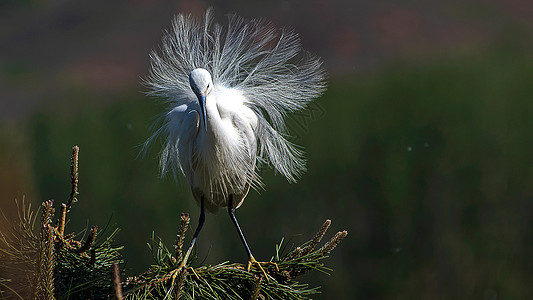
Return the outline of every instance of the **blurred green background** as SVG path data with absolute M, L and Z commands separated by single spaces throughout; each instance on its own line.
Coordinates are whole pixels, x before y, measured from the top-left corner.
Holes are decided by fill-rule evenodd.
M 223 5 L 201 1 L 31 1 L 3 1 L 0 7 L 0 207 L 9 216 L 15 212 L 14 199 L 24 198 L 36 205 L 45 200 L 66 201 L 70 191 L 69 174 L 71 146 L 80 145 L 80 200 L 73 209 L 68 229 L 78 232 L 92 224 L 121 228 L 117 243 L 126 245 L 123 252 L 129 276 L 144 270 L 153 262 L 147 244 L 153 231 L 169 245 L 174 241 L 180 212 L 190 212 L 195 227 L 199 212 L 183 179 L 176 184 L 172 178 L 158 179 L 158 148 L 153 148 L 144 159 L 138 158 L 139 146 L 149 134 L 149 126 L 163 108 L 156 100 L 145 96 L 140 81 L 148 72 L 148 52 L 159 44 L 161 30 L 168 27 L 172 16 L 179 11 L 200 15 L 208 5 L 214 5 L 218 22 L 230 11 L 249 17 L 264 16 L 280 26 L 291 26 L 301 33 L 304 48 L 322 56 L 329 74 L 328 91 L 306 112 L 293 116 L 289 123 L 296 141 L 306 149 L 309 169 L 297 184 L 291 184 L 268 168 L 261 172 L 267 189 L 250 193 L 237 215 L 257 259 L 269 259 L 282 236 L 289 243 L 300 243 L 311 237 L 326 218 L 333 219 L 332 231 L 348 229 L 348 237 L 325 263 L 334 269 L 332 275 L 313 274 L 304 279 L 323 288 L 317 299 L 523 299 L 532 294 L 533 266 L 533 133 L 533 4 L 526 1 L 359 1 L 288 1 L 261 3 L 230 1 Z M 246 256 L 228 216 L 224 212 L 208 216 L 197 247 L 199 260 L 214 264 L 227 260 L 245 262 Z

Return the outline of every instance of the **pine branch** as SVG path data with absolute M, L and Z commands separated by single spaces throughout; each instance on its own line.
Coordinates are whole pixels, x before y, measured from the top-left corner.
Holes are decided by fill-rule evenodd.
M 113 288 L 115 299 L 116 300 L 122 300 L 123 298 L 122 288 L 120 276 L 120 269 L 118 263 L 113 263 Z
M 140 275 L 129 277 L 121 283 L 119 265 L 122 261 L 119 252 L 123 247 L 113 246 L 112 242 L 119 229 L 114 230 L 106 238 L 102 238 L 97 226 L 85 229 L 81 234 L 65 234 L 69 211 L 77 200 L 78 190 L 78 147 L 74 147 L 71 165 L 71 192 L 67 203 L 62 203 L 55 226 L 51 226 L 54 215 L 53 200 L 42 203 L 40 228 L 36 226 L 38 211 L 34 211 L 30 204 L 16 202 L 18 209 L 18 220 L 9 220 L 4 216 L 4 224 L 7 229 L 0 232 L 0 261 L 4 278 L 0 278 L 0 298 L 27 299 L 143 299 L 297 299 L 306 299 L 319 292 L 319 288 L 295 281 L 297 277 L 311 271 L 326 273 L 332 271 L 321 262 L 347 235 L 346 231 L 337 232 L 334 237 L 316 249 L 332 222 L 328 219 L 310 241 L 285 253 L 281 250 L 283 241 L 276 246 L 272 261 L 264 266 L 265 274 L 254 265 L 249 272 L 244 264 L 224 262 L 213 266 L 209 265 L 178 268 L 183 258 L 183 247 L 190 220 L 188 214 L 181 214 L 179 229 L 173 249 L 168 249 L 162 241 L 153 237 L 150 246 L 156 264 Z M 86 238 L 81 240 L 82 233 L 87 233 Z
M 55 211 L 52 200 L 45 201 L 42 205 L 39 235 L 35 234 L 36 230 L 36 217 L 39 211 L 33 211 L 30 204 L 16 202 L 18 209 L 18 219 L 10 220 L 4 214 L 3 227 L 8 228 L 0 233 L 0 258 L 3 278 L 0 278 L 0 298 L 33 299 L 98 299 L 107 298 L 111 290 L 111 270 L 113 262 L 122 262 L 119 252 L 123 247 L 112 246 L 112 240 L 119 230 L 115 230 L 102 241 L 97 239 L 98 227 L 94 226 L 90 229 L 86 239 L 83 243 L 75 238 L 79 236 L 73 233 L 65 235 L 64 231 L 68 213 L 73 205 L 77 201 L 78 189 L 78 148 L 76 145 L 73 149 L 71 168 L 71 193 L 67 203 L 61 205 L 60 214 L 55 226 L 51 226 Z
M 203 299 L 305 299 L 318 292 L 318 288 L 310 288 L 305 284 L 297 282 L 294 278 L 313 270 L 325 273 L 332 271 L 321 262 L 340 242 L 347 235 L 346 231 L 338 232 L 332 239 L 319 249 L 315 249 L 331 223 L 330 219 L 326 221 L 313 239 L 285 254 L 280 253 L 281 244 L 276 246 L 276 252 L 272 262 L 278 264 L 265 267 L 268 278 L 263 278 L 263 273 L 257 269 L 252 269 L 251 272 L 246 271 L 246 265 L 226 262 L 213 266 L 192 267 L 177 269 L 180 260 L 176 260 L 161 240 L 153 241 L 152 250 L 156 263 L 151 269 L 139 276 L 129 277 L 124 284 L 126 299 L 162 298 L 171 299 L 191 299 L 195 297 Z M 183 228 L 187 228 L 188 218 L 184 218 L 185 214 L 182 214 L 176 252 L 181 253 Z

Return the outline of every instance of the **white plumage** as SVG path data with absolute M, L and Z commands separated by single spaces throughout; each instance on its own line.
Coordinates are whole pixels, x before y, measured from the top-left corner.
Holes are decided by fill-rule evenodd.
M 163 174 L 169 171 L 184 174 L 196 199 L 200 204 L 202 196 L 208 210 L 214 212 L 220 207 L 227 207 L 229 195 L 233 196 L 235 207 L 240 206 L 250 187 L 261 184 L 255 168 L 262 163 L 270 164 L 290 181 L 295 181 L 305 168 L 302 152 L 286 139 L 285 116 L 290 112 L 304 109 L 309 102 L 320 95 L 325 87 L 325 73 L 318 58 L 302 51 L 299 38 L 293 31 L 274 27 L 271 23 L 262 19 L 245 19 L 230 14 L 226 27 L 212 22 L 212 10 L 208 9 L 202 20 L 180 14 L 173 21 L 171 30 L 165 31 L 161 48 L 151 53 L 151 73 L 146 82 L 153 94 L 168 101 L 168 109 L 153 134 L 147 141 L 147 146 L 158 136 L 162 136 L 165 142 L 160 161 Z

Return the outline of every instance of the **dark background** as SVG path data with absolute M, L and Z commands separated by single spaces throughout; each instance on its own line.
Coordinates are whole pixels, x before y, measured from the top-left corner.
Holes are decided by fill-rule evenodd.
M 14 199 L 25 199 L 35 205 L 50 198 L 65 203 L 70 192 L 69 169 L 71 146 L 80 145 L 80 200 L 72 210 L 69 230 L 78 232 L 92 224 L 122 228 L 116 243 L 125 244 L 123 252 L 129 276 L 144 270 L 153 262 L 147 245 L 153 231 L 169 245 L 174 241 L 180 212 L 190 212 L 196 227 L 199 212 L 183 179 L 176 185 L 171 178 L 158 179 L 158 149 L 154 149 L 143 159 L 137 158 L 140 144 L 149 136 L 149 126 L 163 107 L 142 93 L 146 91 L 139 81 L 148 74 L 148 53 L 159 44 L 162 30 L 169 27 L 172 16 L 180 11 L 200 16 L 207 6 L 214 6 L 217 21 L 223 21 L 227 12 L 249 17 L 266 17 L 279 26 L 290 26 L 300 33 L 304 48 L 322 57 L 329 75 L 328 91 L 304 113 L 291 117 L 290 126 L 296 141 L 306 149 L 309 169 L 297 184 L 291 184 L 268 168 L 262 172 L 266 189 L 250 193 L 237 215 L 257 259 L 269 260 L 282 236 L 288 244 L 302 242 L 311 237 L 326 218 L 332 219 L 332 231 L 347 229 L 350 234 L 325 263 L 334 269 L 331 276 L 315 274 L 305 279 L 323 288 L 317 299 L 523 299 L 532 294 L 533 264 L 533 171 L 532 164 L 533 129 L 533 4 L 528 0 L 454 1 L 227 1 L 222 4 L 212 1 L 1 1 L 0 5 L 0 207 L 8 216 L 15 213 Z M 199 260 L 213 264 L 228 260 L 242 262 L 247 260 L 237 235 L 224 212 L 209 216 L 198 243 Z

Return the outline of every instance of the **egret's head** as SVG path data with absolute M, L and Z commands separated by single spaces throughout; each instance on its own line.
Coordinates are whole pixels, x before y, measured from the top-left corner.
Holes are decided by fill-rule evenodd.
M 206 96 L 212 91 L 213 85 L 212 79 L 210 73 L 206 70 L 202 68 L 197 68 L 190 72 L 189 77 L 190 86 L 194 93 L 198 96 Z
M 189 75 L 189 80 L 191 88 L 197 97 L 198 99 L 201 110 L 201 116 L 202 116 L 205 129 L 207 130 L 206 109 L 205 105 L 207 95 L 213 90 L 213 84 L 212 79 L 210 73 L 206 70 L 202 68 L 197 68 L 192 71 Z

